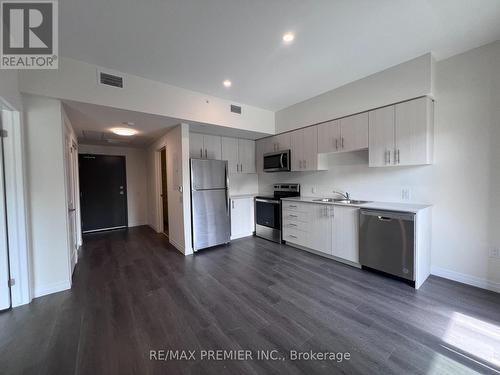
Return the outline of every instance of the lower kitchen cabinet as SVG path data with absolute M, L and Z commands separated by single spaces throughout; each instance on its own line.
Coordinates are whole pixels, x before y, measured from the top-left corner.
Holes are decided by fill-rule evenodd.
M 333 218 L 332 239 L 332 255 L 355 263 L 359 263 L 359 241 L 358 237 L 359 233 L 359 208 L 351 207 L 335 206 Z
M 250 196 L 251 197 L 245 197 L 231 198 L 231 240 L 235 239 L 250 236 L 254 233 L 254 198 Z
M 359 260 L 359 247 L 358 243 L 359 221 L 359 208 L 355 207 L 335 205 L 329 205 L 318 203 L 305 203 L 299 202 L 283 201 L 283 238 L 290 246 L 297 245 L 302 248 L 310 249 L 328 256 L 351 263 L 358 264 Z

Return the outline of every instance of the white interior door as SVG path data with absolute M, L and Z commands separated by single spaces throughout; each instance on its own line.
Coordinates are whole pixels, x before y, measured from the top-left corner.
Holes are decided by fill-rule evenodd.
M 0 138 L 0 310 L 8 309 L 10 306 L 10 298 L 9 281 L 10 277 L 9 270 L 8 250 L 6 218 L 5 192 L 4 177 L 3 150 L 3 142 Z

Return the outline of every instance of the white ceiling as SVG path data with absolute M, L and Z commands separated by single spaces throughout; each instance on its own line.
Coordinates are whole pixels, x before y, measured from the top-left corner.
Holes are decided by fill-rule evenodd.
M 142 148 L 152 143 L 169 129 L 183 122 L 178 119 L 138 112 L 91 104 L 65 100 L 64 107 L 81 144 L 87 144 L 128 147 L 138 147 Z M 255 140 L 269 135 L 268 134 L 253 132 L 207 124 L 193 123 L 189 125 L 191 131 L 217 135 L 221 135 Z M 129 137 L 119 136 L 112 133 L 111 129 L 116 127 L 130 127 L 140 131 L 137 135 Z M 123 123 L 134 123 L 129 125 Z
M 64 0 L 60 5 L 60 20 L 61 55 L 224 98 L 273 110 L 277 110 L 431 51 L 437 59 L 442 59 L 500 38 L 500 0 L 315 0 L 151 0 L 147 1 L 125 0 Z M 281 40 L 282 34 L 289 30 L 296 33 L 296 40 L 292 45 L 284 46 Z M 231 78 L 233 85 L 229 90 L 222 87 L 222 80 Z
M 179 124 L 179 120 L 166 117 L 143 113 L 71 101 L 64 101 L 64 107 L 80 142 L 84 144 L 92 144 L 114 146 L 142 147 L 151 143 L 167 131 L 167 129 Z M 139 131 L 137 135 L 130 137 L 119 136 L 112 133 L 110 129 L 115 127 L 131 127 Z M 129 122 L 134 123 L 133 127 L 122 123 Z

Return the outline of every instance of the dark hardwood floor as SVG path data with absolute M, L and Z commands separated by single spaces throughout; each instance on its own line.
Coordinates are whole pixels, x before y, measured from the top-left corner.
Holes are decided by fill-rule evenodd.
M 37 299 L 31 304 L 0 314 L 0 374 L 147 374 L 151 373 L 186 374 L 313 374 L 317 373 L 382 374 L 439 374 L 500 373 L 500 295 L 432 276 L 418 292 L 405 284 L 285 246 L 252 237 L 234 241 L 229 246 L 207 250 L 185 258 L 169 245 L 164 237 L 145 227 L 133 229 L 87 236 L 80 260 L 75 271 L 72 290 Z M 254 360 L 200 360 L 201 350 L 253 350 Z M 350 353 L 350 359 L 339 362 L 327 360 L 291 360 L 289 350 Z M 170 350 L 196 350 L 197 361 L 150 361 L 150 350 Z M 256 360 L 257 350 L 278 350 L 285 360 Z

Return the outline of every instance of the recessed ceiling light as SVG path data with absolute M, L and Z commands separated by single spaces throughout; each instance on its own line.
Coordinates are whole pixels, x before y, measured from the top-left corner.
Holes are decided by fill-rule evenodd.
M 137 130 L 129 128 L 114 128 L 110 130 L 115 134 L 122 136 L 132 136 L 137 134 L 138 132 Z
M 224 80 L 223 83 L 223 85 L 227 88 L 231 87 L 232 83 L 230 80 Z
M 294 41 L 295 36 L 292 32 L 288 32 L 283 35 L 283 41 L 286 43 L 290 43 Z

